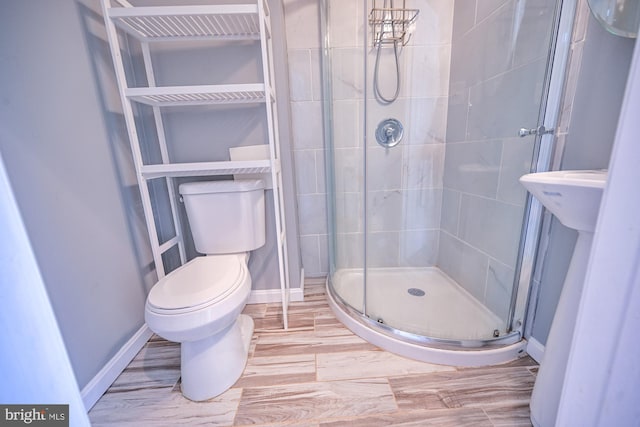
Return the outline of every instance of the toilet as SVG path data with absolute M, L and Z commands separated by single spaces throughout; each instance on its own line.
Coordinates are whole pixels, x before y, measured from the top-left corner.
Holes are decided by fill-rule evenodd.
M 249 252 L 265 244 L 265 209 L 263 181 L 255 179 L 181 183 L 179 190 L 184 202 L 196 250 L 205 256 L 198 256 L 161 279 L 150 291 L 145 305 L 145 320 L 151 330 L 167 340 L 181 343 L 181 386 L 183 395 L 191 400 L 200 401 L 215 397 L 230 388 L 241 375 L 245 367 L 254 326 L 252 318 L 241 313 L 251 292 L 251 279 L 248 268 Z

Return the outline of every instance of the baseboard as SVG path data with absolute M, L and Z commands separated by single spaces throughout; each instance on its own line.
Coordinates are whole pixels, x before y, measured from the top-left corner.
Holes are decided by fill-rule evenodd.
M 282 302 L 281 289 L 269 289 L 267 290 L 252 290 L 252 291 L 246 304 L 276 303 Z M 304 296 L 302 288 L 290 288 L 290 302 L 296 302 L 303 301 L 303 296 Z
M 134 334 L 116 354 L 81 391 L 81 395 L 87 412 L 91 409 L 133 359 L 154 333 L 145 324 Z
M 81 394 L 87 413 L 113 383 L 120 374 L 128 365 L 151 337 L 153 333 L 145 324 L 134 334 L 116 354 L 81 391 Z M 252 290 L 247 304 L 268 303 L 278 303 L 282 301 L 280 289 L 271 289 L 267 290 Z M 290 288 L 290 302 L 296 302 L 303 301 L 304 297 L 304 288 Z M 303 285 L 304 274 L 304 270 L 301 270 L 301 285 Z
M 325 285 L 328 279 L 328 276 L 320 276 L 316 277 L 309 277 L 305 278 L 305 283 L 309 285 Z
M 543 355 L 545 350 L 545 346 L 543 345 L 533 337 L 529 337 L 526 350 L 527 352 L 536 362 L 541 363 Z

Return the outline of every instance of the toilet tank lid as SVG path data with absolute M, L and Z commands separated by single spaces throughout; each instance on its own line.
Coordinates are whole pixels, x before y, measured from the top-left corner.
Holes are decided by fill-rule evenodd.
M 233 192 L 242 192 L 259 190 L 264 189 L 264 182 L 259 179 L 244 179 L 240 180 L 230 180 L 208 181 L 194 182 L 184 183 L 179 186 L 179 193 L 183 195 L 196 194 L 224 193 Z

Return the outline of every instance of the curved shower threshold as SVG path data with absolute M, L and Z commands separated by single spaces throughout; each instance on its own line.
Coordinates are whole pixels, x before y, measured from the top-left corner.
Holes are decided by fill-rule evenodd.
M 410 342 L 408 337 L 403 337 L 401 332 L 385 325 L 379 325 L 374 321 L 354 312 L 336 299 L 327 279 L 326 292 L 329 305 L 338 320 L 354 333 L 368 342 L 393 353 L 416 360 L 431 363 L 455 366 L 472 367 L 494 365 L 509 362 L 525 355 L 526 340 L 520 338 L 520 334 L 516 333 L 497 340 L 491 341 L 491 345 L 475 348 L 464 347 L 462 342 L 459 348 L 448 347 L 442 342 Z

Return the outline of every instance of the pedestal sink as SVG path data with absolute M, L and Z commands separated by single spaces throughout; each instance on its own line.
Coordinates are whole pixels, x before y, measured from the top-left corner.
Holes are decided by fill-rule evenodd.
M 532 424 L 537 427 L 554 426 L 577 315 L 589 255 L 601 200 L 607 177 L 607 171 L 557 171 L 527 174 L 521 177 L 520 181 L 531 194 L 535 197 L 564 225 L 578 231 L 578 237 L 546 344 L 530 403 Z

